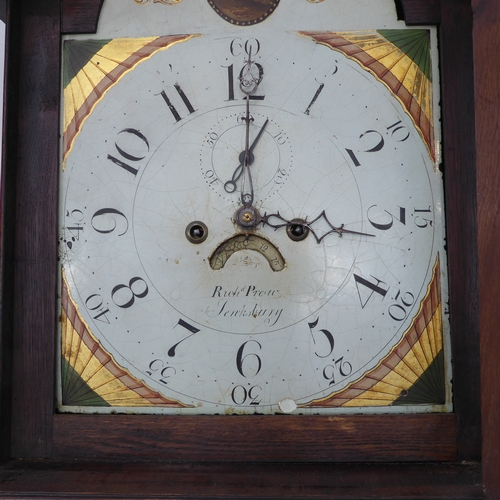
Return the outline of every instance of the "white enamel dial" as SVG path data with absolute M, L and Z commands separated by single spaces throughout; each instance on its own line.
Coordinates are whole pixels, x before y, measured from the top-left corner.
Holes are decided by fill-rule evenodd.
M 190 407 L 177 412 L 222 413 L 273 413 L 326 397 L 356 381 L 388 354 L 411 324 L 424 297 L 442 241 L 440 180 L 423 140 L 407 113 L 385 86 L 353 60 L 296 32 L 260 33 L 258 40 L 239 31 L 221 36 L 198 36 L 158 52 L 124 75 L 97 104 L 74 141 L 62 178 L 61 222 L 66 240 L 73 240 L 63 257 L 65 274 L 73 298 L 92 333 L 117 364 L 158 393 Z M 241 177 L 227 185 L 237 174 L 245 148 L 245 100 L 237 79 L 249 56 L 251 46 L 253 63 L 262 69 L 264 76 L 250 102 L 250 143 L 262 132 L 252 151 L 253 207 L 263 216 L 274 215 L 247 231 L 234 222 L 240 206 Z M 297 219 L 312 221 L 324 212 L 303 241 L 293 241 L 280 223 Z M 193 222 L 204 224 L 206 240 L 195 244 L 186 237 L 186 228 Z M 352 231 L 339 235 L 329 225 Z

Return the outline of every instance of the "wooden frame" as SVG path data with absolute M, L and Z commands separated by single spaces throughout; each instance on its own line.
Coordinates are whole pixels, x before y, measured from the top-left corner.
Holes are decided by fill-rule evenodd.
M 3 173 L 1 403 L 0 437 L 5 464 L 0 471 L 0 494 L 96 494 L 138 497 L 154 495 L 214 498 L 232 497 L 357 498 L 497 498 L 500 494 L 500 479 L 495 477 L 500 462 L 498 397 L 495 393 L 495 332 L 499 313 L 499 268 L 495 252 L 495 237 L 500 238 L 497 197 L 499 180 L 492 146 L 499 112 L 485 96 L 499 104 L 500 78 L 492 78 L 488 61 L 500 43 L 500 37 L 489 20 L 500 14 L 496 0 L 399 0 L 398 7 L 408 24 L 438 24 L 441 53 L 441 77 L 443 89 L 443 151 L 447 214 L 455 414 L 397 415 L 322 417 L 215 417 L 54 415 L 54 380 L 56 315 L 57 197 L 59 113 L 60 33 L 95 30 L 101 0 L 11 0 L 8 4 L 8 31 L 7 114 Z M 481 395 L 483 406 L 484 445 L 481 449 Z M 480 287 L 482 302 L 479 310 L 478 292 Z M 74 458 L 85 461 L 75 465 Z

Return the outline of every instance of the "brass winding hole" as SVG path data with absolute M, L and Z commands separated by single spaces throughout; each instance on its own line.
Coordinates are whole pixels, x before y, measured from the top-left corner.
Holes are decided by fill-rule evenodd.
M 186 237 L 191 243 L 195 244 L 199 244 L 205 241 L 208 235 L 208 228 L 203 222 L 199 221 L 192 221 L 186 228 L 185 233 Z

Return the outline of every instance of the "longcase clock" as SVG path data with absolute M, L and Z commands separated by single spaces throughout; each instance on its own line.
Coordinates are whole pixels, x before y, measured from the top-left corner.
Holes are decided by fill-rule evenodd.
M 339 485 L 363 484 L 371 466 L 384 485 L 372 490 L 382 498 L 401 497 L 407 472 L 421 475 L 433 497 L 479 495 L 478 466 L 455 465 L 480 459 L 477 352 L 476 255 L 473 182 L 471 121 L 469 47 L 452 20 L 465 8 L 461 23 L 470 30 L 468 9 L 448 2 L 357 3 L 292 1 L 106 1 L 84 4 L 69 1 L 37 5 L 10 6 L 11 23 L 20 22 L 20 85 L 12 100 L 20 98 L 19 137 L 10 126 L 11 143 L 5 175 L 4 262 L 15 257 L 16 267 L 4 266 L 4 310 L 12 305 L 12 315 L 4 314 L 5 346 L 13 345 L 11 452 L 13 458 L 148 460 L 163 479 L 149 485 L 149 493 L 188 494 L 170 477 L 183 471 L 162 461 L 194 461 L 200 473 L 216 474 L 225 486 L 213 495 L 237 495 L 225 476 L 241 469 L 263 475 L 265 484 L 249 486 L 253 496 L 285 494 L 272 484 L 277 473 L 300 484 L 330 497 Z M 133 486 L 126 494 L 143 494 L 146 468 L 127 466 Z M 50 78 L 31 86 L 32 58 Z M 436 483 L 411 461 L 434 467 Z M 59 473 L 74 483 L 74 469 L 64 464 Z M 365 486 L 357 486 L 351 493 L 362 497 Z M 204 479 L 190 491 L 200 495 Z M 368 468 L 345 465 L 341 462 L 365 463 Z M 405 491 L 423 495 L 419 485 Z M 111 461 L 108 473 L 121 475 Z M 291 462 L 305 463 L 301 473 Z M 238 485 L 250 484 L 242 473 Z M 267 462 L 266 469 L 248 462 Z

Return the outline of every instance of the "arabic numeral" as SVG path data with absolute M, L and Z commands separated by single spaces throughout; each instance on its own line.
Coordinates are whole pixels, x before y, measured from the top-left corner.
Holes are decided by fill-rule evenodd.
M 334 338 L 330 331 L 324 329 L 320 329 L 319 332 L 323 334 L 324 338 L 322 338 L 322 346 L 325 352 L 321 354 L 315 351 L 315 355 L 320 358 L 325 358 L 329 357 L 332 353 L 334 349 Z M 319 320 L 319 316 L 314 322 L 308 324 L 313 342 L 315 345 L 317 344 L 316 337 L 313 330 L 317 325 Z
M 83 233 L 83 225 L 82 223 L 84 219 L 84 215 L 82 211 L 78 209 L 75 209 L 70 212 L 66 210 L 66 216 L 73 220 L 72 221 L 73 226 L 66 226 L 66 229 L 72 233 L 74 240 L 79 240 L 80 232 L 81 230 Z
M 150 363 L 148 368 L 149 368 L 146 372 L 146 374 L 151 376 L 155 372 L 164 367 L 164 365 L 163 361 L 159 359 L 156 359 L 151 362 Z
M 111 299 L 115 305 L 121 308 L 128 308 L 132 306 L 137 298 L 143 298 L 148 295 L 149 289 L 147 284 L 141 277 L 134 277 L 129 281 L 128 285 L 122 284 L 116 285 L 111 292 Z M 103 297 L 98 293 L 93 293 L 86 298 L 84 303 L 86 308 L 90 311 L 93 319 L 105 323 L 110 324 L 110 320 L 106 314 L 111 314 L 110 308 L 105 305 Z
M 228 89 L 228 99 L 224 100 L 227 101 L 233 101 L 235 100 L 234 91 L 234 65 L 232 64 L 228 66 L 220 66 L 227 69 Z
M 275 184 L 279 185 L 283 184 L 286 178 L 287 174 L 286 170 L 284 169 L 278 169 L 277 174 L 274 180 Z
M 184 91 L 178 83 L 173 86 L 189 114 L 194 114 L 197 110 L 193 106 Z M 167 94 L 163 89 L 160 94 L 176 122 L 177 123 L 183 119 L 175 106 Z
M 336 376 L 337 372 L 341 377 L 348 377 L 352 372 L 352 364 L 348 361 L 344 360 L 344 355 L 336 359 L 335 356 L 331 359 L 331 363 L 327 364 L 323 367 L 322 374 L 323 378 L 328 382 L 330 386 L 336 384 Z M 317 332 L 323 334 L 318 338 L 322 340 L 320 344 L 321 353 L 316 350 L 315 355 L 322 359 L 328 358 L 333 354 L 335 343 L 333 334 L 329 330 L 323 329 L 319 329 Z M 317 327 L 319 321 L 319 317 L 313 322 L 308 324 L 313 342 L 315 345 L 321 341 L 317 341 L 314 329 Z
M 362 142 L 364 147 L 356 152 L 352 149 L 346 148 L 346 151 L 355 167 L 360 167 L 361 163 L 356 154 L 357 153 L 375 153 L 380 151 L 385 147 L 386 142 L 382 134 L 376 130 L 367 130 L 359 136 L 359 140 Z M 399 143 L 404 142 L 409 138 L 410 133 L 400 120 L 385 128 L 387 131 L 386 133 L 390 138 Z
M 169 381 L 167 379 L 176 374 L 176 370 L 175 368 L 171 366 L 166 366 L 168 367 L 163 368 L 160 373 L 160 377 L 159 381 L 165 385 L 167 385 Z
M 352 373 L 352 366 L 350 362 L 346 361 L 341 357 L 335 361 L 335 364 L 338 368 L 339 372 L 344 378 Z
M 250 39 L 244 40 L 238 37 L 230 41 L 229 50 L 232 56 L 240 60 L 246 56 L 252 56 L 252 59 L 260 52 L 261 45 L 258 39 Z M 227 66 L 220 65 L 222 68 L 227 69 L 227 79 L 228 97 L 225 101 L 235 101 L 235 92 L 234 88 L 235 84 L 234 67 L 234 63 Z M 264 71 L 262 65 L 253 61 L 252 61 L 253 65 L 258 73 L 261 80 Z M 250 95 L 249 98 L 253 100 L 264 100 L 265 96 L 263 95 Z M 239 80 L 243 79 L 246 68 L 246 64 L 241 70 L 239 74 Z
M 359 139 L 363 141 L 367 149 L 363 149 L 357 152 L 370 153 L 381 151 L 385 144 L 385 140 L 380 132 L 373 130 L 368 130 L 360 135 Z M 351 159 L 351 160 L 356 167 L 362 166 L 354 151 L 346 148 L 346 151 Z
M 312 98 L 303 114 L 309 115 L 312 107 L 318 99 L 325 86 L 325 84 L 322 80 L 321 82 L 316 79 L 315 81 L 318 86 L 315 93 Z M 324 75 L 326 79 L 326 77 L 335 75 L 338 71 L 338 67 L 337 64 L 335 64 L 333 68 L 329 71 L 327 75 Z M 335 63 L 338 63 L 338 61 L 335 61 Z
M 239 36 L 231 41 L 230 46 L 230 52 L 232 56 L 237 57 L 241 56 L 244 53 L 249 56 L 251 50 L 252 55 L 255 56 L 260 52 L 260 48 L 261 46 L 259 40 L 254 38 L 248 39 L 244 41 Z
M 253 352 L 245 353 L 245 349 L 248 345 L 248 349 L 252 348 L 252 344 L 256 344 L 261 351 L 262 345 L 258 341 L 250 340 L 243 343 L 238 350 L 236 358 L 236 364 L 238 372 L 245 378 L 256 376 L 260 371 L 262 367 L 262 362 L 261 357 L 257 354 Z
M 93 215 L 90 222 L 93 229 L 97 232 L 103 234 L 108 234 L 113 232 L 118 228 L 118 236 L 122 236 L 128 231 L 129 225 L 128 219 L 124 213 L 116 209 L 107 207 L 97 210 Z M 72 242 L 79 240 L 80 233 L 84 233 L 84 214 L 81 210 L 75 209 L 70 212 L 66 211 L 66 216 L 73 219 L 72 226 L 66 226 L 66 228 L 72 235 Z M 71 242 L 67 242 L 70 249 L 72 248 Z
M 304 112 L 304 114 L 309 115 L 310 113 L 311 108 L 314 104 L 318 98 L 322 91 L 325 85 L 326 84 L 322 83 L 316 82 L 320 85 L 319 86 L 314 95 L 312 99 Z
M 103 297 L 99 294 L 91 294 L 85 301 L 85 305 L 88 310 L 92 312 L 92 319 L 109 324 L 111 323 L 106 315 L 110 312 L 109 308 L 105 307 Z
M 391 229 L 395 221 L 396 221 L 405 226 L 407 221 L 406 212 L 406 208 L 399 206 L 391 212 L 387 210 L 380 210 L 377 205 L 371 205 L 367 211 L 367 216 L 368 220 L 372 226 L 379 230 L 385 231 Z M 416 227 L 422 229 L 433 226 L 432 211 L 430 206 L 426 209 L 420 209 L 414 208 L 414 213 L 410 215 L 413 216 L 413 221 Z M 399 210 L 399 215 L 394 215 L 396 214 Z
M 115 147 L 121 158 L 116 157 L 108 154 L 107 159 L 136 177 L 139 169 L 124 161 L 125 159 L 129 162 L 139 162 L 145 159 L 150 147 L 148 140 L 141 132 L 136 129 L 131 128 L 127 128 L 120 131 L 117 135 L 117 139 L 115 143 Z M 121 138 L 120 145 L 117 143 Z M 125 136 L 121 136 L 121 134 L 128 134 Z
M 111 298 L 116 305 L 121 308 L 130 308 L 135 302 L 136 298 L 142 298 L 146 297 L 149 291 L 147 283 L 141 277 L 134 277 L 129 280 L 128 285 L 122 284 L 116 285 L 111 292 Z
M 169 381 L 168 379 L 177 374 L 175 367 L 169 366 L 165 366 L 164 362 L 160 359 L 155 359 L 150 363 L 146 372 L 147 375 L 151 376 L 155 375 L 159 372 L 159 381 L 165 385 L 168 385 Z
M 382 286 L 387 284 L 374 276 L 370 276 L 371 281 L 361 276 L 354 273 L 353 275 L 355 282 L 361 306 L 364 309 L 372 297 L 376 294 L 375 297 L 379 296 L 383 301 L 389 289 Z
M 256 405 L 260 405 L 261 401 L 260 391 L 262 390 L 260 386 L 256 385 L 251 387 L 247 390 L 243 385 L 238 385 L 233 388 L 231 394 L 231 398 L 234 404 L 239 406 L 245 404 Z
M 273 137 L 278 145 L 282 145 L 286 144 L 287 140 L 287 139 L 286 135 L 282 132 L 279 132 L 279 133 L 273 136 Z
M 405 320 L 408 314 L 408 309 L 415 303 L 415 298 L 413 294 L 409 292 L 405 292 L 403 295 L 399 290 L 395 298 L 395 303 L 391 304 L 388 309 L 388 313 L 393 320 L 400 322 Z
M 124 235 L 128 230 L 129 222 L 126 216 L 120 211 L 113 208 L 102 208 L 104 209 L 97 210 L 92 217 L 91 224 L 94 230 L 102 234 L 108 234 L 114 232 L 120 222 L 121 227 L 121 232 L 118 233 L 118 237 Z M 121 221 L 117 222 L 117 220 Z
M 333 359 L 333 364 L 326 365 L 323 370 L 323 376 L 325 380 L 329 381 L 329 386 L 336 384 L 336 373 L 338 372 L 342 377 L 346 377 L 352 373 L 352 366 L 350 362 L 344 360 L 343 356 L 337 359 Z
M 181 326 L 190 333 L 185 337 L 171 347 L 168 351 L 168 357 L 176 357 L 176 350 L 179 345 L 196 334 L 200 332 L 200 329 L 198 329 L 192 325 L 188 323 L 181 318 L 180 318 L 174 328 L 177 326 Z
M 228 97 L 225 101 L 235 101 L 234 80 L 235 80 L 234 73 L 234 65 L 232 64 L 228 66 L 220 66 L 227 69 L 228 89 Z M 262 79 L 264 72 L 262 65 L 258 63 L 253 62 L 256 68 L 260 79 Z M 249 95 L 249 99 L 254 100 L 264 100 L 266 95 L 257 95 L 253 94 Z M 244 77 L 245 67 L 243 67 L 239 74 L 239 81 Z
M 428 209 L 414 209 L 414 222 L 417 227 L 422 229 L 423 228 L 431 227 L 433 224 L 433 220 L 430 218 L 426 218 L 432 216 L 432 211 L 430 205 Z M 425 214 L 430 214 L 426 217 Z
M 377 205 L 373 205 L 367 209 L 367 216 L 368 220 L 373 227 L 377 229 L 385 231 L 391 229 L 396 219 L 399 222 L 404 225 L 406 225 L 406 209 L 402 207 L 398 207 L 399 209 L 399 215 L 394 215 L 387 210 L 383 210 L 383 214 L 379 214 L 375 215 L 374 212 L 376 212 Z M 379 220 L 375 221 L 374 218 L 378 215 Z
M 70 225 L 66 225 L 66 229 L 71 235 L 71 241 L 65 241 L 67 246 L 71 250 L 74 242 L 79 241 L 80 237 L 80 233 L 83 233 L 84 229 L 84 223 L 83 225 L 84 216 L 83 212 L 79 209 L 75 209 L 71 211 L 67 210 L 65 215 L 71 220 Z
M 206 140 L 209 146 L 213 148 L 218 140 L 219 138 L 218 134 L 217 133 L 212 131 L 208 134 L 208 138 Z
M 220 182 L 214 170 L 211 169 L 204 172 L 204 177 L 206 181 L 209 185 L 216 184 Z
M 395 139 L 398 142 L 402 142 L 406 141 L 409 137 L 410 133 L 404 125 L 402 125 L 402 121 L 400 120 L 393 124 L 388 127 L 387 126 L 387 130 L 391 132 L 391 137 Z

